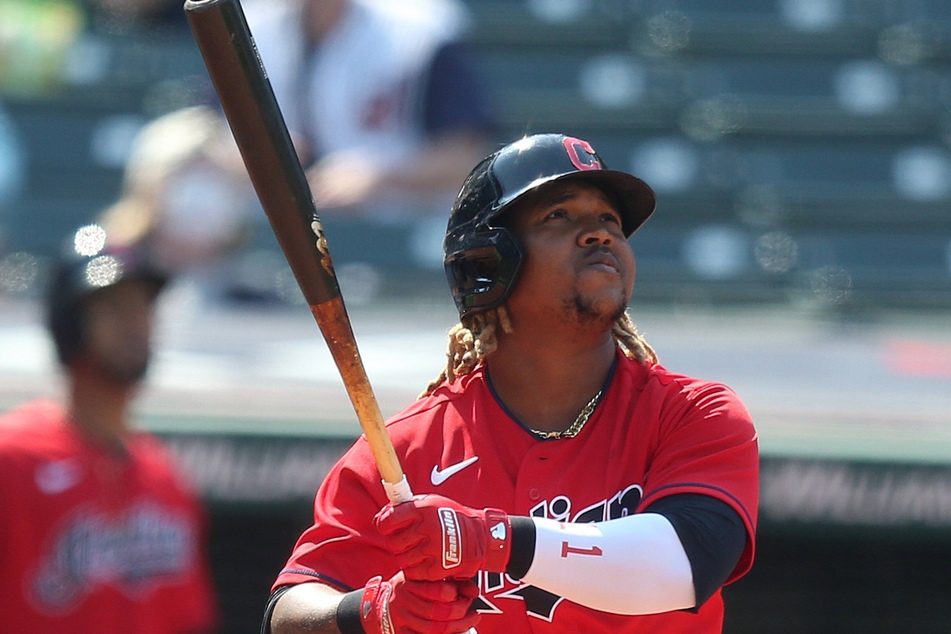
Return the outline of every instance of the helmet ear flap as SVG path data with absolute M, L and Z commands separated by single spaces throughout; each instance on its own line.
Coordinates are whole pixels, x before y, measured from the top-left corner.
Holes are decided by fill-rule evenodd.
M 472 312 L 480 312 L 496 308 L 504 304 L 514 288 L 523 257 L 522 247 L 511 232 L 504 228 L 493 228 L 478 232 L 457 243 L 457 250 L 448 249 L 444 266 L 460 318 Z

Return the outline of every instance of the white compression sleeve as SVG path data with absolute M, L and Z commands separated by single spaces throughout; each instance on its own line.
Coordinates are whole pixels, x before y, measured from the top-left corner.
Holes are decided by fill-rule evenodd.
M 579 604 L 606 612 L 631 615 L 656 613 L 695 607 L 695 594 L 690 563 L 674 528 L 666 518 L 658 514 L 644 513 L 598 523 L 574 524 L 545 519 L 533 518 L 536 529 L 536 545 L 533 561 L 522 581 L 553 593 Z

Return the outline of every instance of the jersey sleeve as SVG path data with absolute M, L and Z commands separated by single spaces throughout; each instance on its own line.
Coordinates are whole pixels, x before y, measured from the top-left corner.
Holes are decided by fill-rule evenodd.
M 744 523 L 748 536 L 744 552 L 727 582 L 732 582 L 747 572 L 752 565 L 759 493 L 759 463 L 758 438 L 749 412 L 734 392 L 722 384 L 695 382 L 669 392 L 663 408 L 640 507 L 645 508 L 661 498 L 676 494 L 691 493 L 707 495 L 726 503 L 736 511 Z
M 344 592 L 362 587 L 369 578 L 377 574 L 388 578 L 397 572 L 398 566 L 387 549 L 373 523 L 374 516 L 388 502 L 379 475 L 365 439 L 361 438 L 346 452 L 330 471 L 318 489 L 314 504 L 314 523 L 302 533 L 285 567 L 279 574 L 271 589 L 306 582 L 321 581 Z

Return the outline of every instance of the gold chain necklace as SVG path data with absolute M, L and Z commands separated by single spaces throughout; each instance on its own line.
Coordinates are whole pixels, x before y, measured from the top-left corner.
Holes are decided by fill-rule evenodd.
M 545 431 L 530 429 L 530 431 L 540 439 L 550 439 L 571 438 L 576 436 L 586 424 L 595 410 L 603 390 L 599 390 L 597 394 L 584 406 L 572 424 L 566 429 L 562 431 Z

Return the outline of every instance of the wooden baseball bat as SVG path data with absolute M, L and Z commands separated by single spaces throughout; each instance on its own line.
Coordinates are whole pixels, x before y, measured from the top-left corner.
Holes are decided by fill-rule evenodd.
M 409 499 L 412 494 L 385 427 L 379 406 L 365 370 L 334 270 L 328 244 L 306 178 L 238 0 L 185 0 L 184 10 L 255 190 L 285 256 L 329 348 L 381 474 L 388 498 L 395 503 Z

